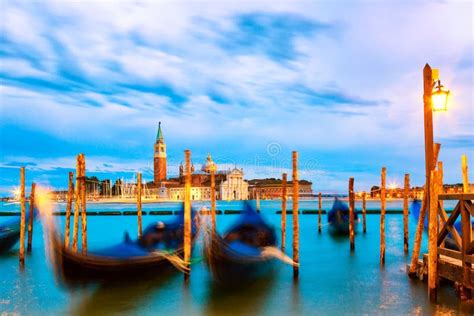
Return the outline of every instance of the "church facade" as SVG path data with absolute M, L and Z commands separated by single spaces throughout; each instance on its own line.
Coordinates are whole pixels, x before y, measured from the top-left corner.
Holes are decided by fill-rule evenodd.
M 223 200 L 248 200 L 248 182 L 244 180 L 244 174 L 243 169 L 237 168 L 219 171 L 217 166 L 212 160 L 209 154 L 207 160 L 203 163 L 202 168 L 196 171 L 193 163 L 191 170 L 191 200 L 211 200 L 210 177 L 211 169 L 215 170 L 216 194 L 216 199 Z M 178 201 L 184 200 L 184 186 L 185 182 L 184 171 L 184 165 L 179 166 L 179 176 L 176 178 L 167 178 L 167 163 L 166 146 L 160 121 L 158 126 L 158 130 L 154 147 L 154 176 L 152 193 L 158 198 L 161 198 Z

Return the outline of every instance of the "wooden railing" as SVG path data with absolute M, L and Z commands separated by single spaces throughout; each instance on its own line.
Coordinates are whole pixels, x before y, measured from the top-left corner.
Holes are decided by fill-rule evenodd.
M 438 254 L 461 261 L 462 269 L 462 276 L 456 277 L 454 281 L 462 281 L 462 285 L 469 289 L 473 289 L 473 282 L 472 278 L 474 278 L 472 267 L 474 260 L 474 243 L 472 233 L 472 218 L 474 218 L 474 207 L 473 203 L 474 197 L 474 193 L 463 193 L 459 194 L 438 194 L 439 233 L 437 240 Z M 458 202 L 449 217 L 444 209 L 443 204 L 444 200 L 457 200 Z M 461 230 L 459 233 L 454 224 L 461 215 Z

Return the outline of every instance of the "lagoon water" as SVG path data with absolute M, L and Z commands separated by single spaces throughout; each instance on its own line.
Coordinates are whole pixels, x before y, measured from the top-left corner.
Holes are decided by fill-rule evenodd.
M 189 286 L 184 286 L 182 273 L 172 271 L 164 276 L 144 279 L 138 274 L 135 280 L 124 283 L 108 284 L 94 284 L 78 288 L 67 288 L 57 282 L 44 246 L 42 225 L 36 221 L 32 254 L 26 256 L 24 270 L 20 270 L 17 257 L 18 245 L 10 252 L 0 256 L 0 314 L 41 315 L 63 314 L 82 315 L 257 315 L 304 315 L 327 314 L 331 315 L 376 314 L 392 315 L 409 314 L 474 314 L 474 303 L 458 301 L 450 284 L 442 285 L 438 295 L 438 304 L 429 304 L 426 282 L 409 280 L 404 269 L 410 258 L 403 253 L 403 219 L 401 214 L 386 215 L 386 265 L 382 268 L 379 263 L 379 215 L 367 215 L 367 233 L 363 235 L 360 222 L 355 240 L 355 252 L 350 254 L 348 238 L 336 238 L 328 234 L 326 224 L 321 235 L 317 231 L 317 215 L 300 214 L 300 277 L 297 283 L 293 283 L 292 268 L 284 264 L 268 277 L 242 289 L 224 290 L 214 285 L 204 264 L 198 260 L 193 264 Z M 136 230 L 136 216 L 88 216 L 88 241 L 89 249 L 106 246 L 122 239 L 125 230 L 134 235 Z M 261 210 L 267 220 L 276 226 L 280 235 L 280 216 L 274 213 L 281 208 L 281 201 L 261 201 Z M 113 204 L 88 204 L 88 211 L 110 210 L 135 210 L 135 205 Z M 144 204 L 144 210 L 174 210 L 181 207 L 176 203 Z M 217 215 L 218 230 L 223 231 L 236 219 L 238 215 Z M 226 210 L 241 208 L 240 202 L 218 202 L 217 209 Z M 291 216 L 287 216 L 287 249 L 291 257 Z M 317 201 L 301 201 L 300 210 L 317 208 Z M 145 225 L 171 216 L 147 216 L 142 217 Z M 0 211 L 18 211 L 18 205 L 1 203 Z M 410 248 L 412 244 L 416 224 L 410 216 Z M 388 209 L 401 209 L 401 201 L 388 201 Z M 193 258 L 201 258 L 200 243 L 193 250 Z M 379 202 L 368 202 L 368 209 L 379 209 Z M 59 226 L 63 227 L 64 217 L 55 216 Z M 332 202 L 325 199 L 323 208 L 328 209 Z M 421 251 L 426 251 L 426 234 Z M 64 204 L 58 204 L 56 210 L 64 210 Z M 9 219 L 0 217 L 0 222 Z

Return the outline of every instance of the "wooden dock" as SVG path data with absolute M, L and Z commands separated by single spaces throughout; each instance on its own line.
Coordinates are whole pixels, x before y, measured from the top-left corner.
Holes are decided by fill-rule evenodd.
M 462 193 L 460 194 L 439 194 L 437 197 L 437 208 L 439 220 L 439 225 L 436 236 L 430 236 L 430 239 L 435 238 L 437 247 L 437 253 L 429 253 L 423 254 L 423 258 L 418 260 L 416 268 L 416 276 L 422 280 L 428 279 L 429 265 L 430 259 L 434 264 L 433 268 L 436 275 L 436 288 L 440 278 L 454 283 L 461 298 L 468 299 L 472 297 L 472 291 L 474 288 L 474 244 L 472 230 L 472 219 L 474 216 L 474 193 Z M 443 207 L 443 200 L 457 200 L 458 202 L 452 213 L 448 217 Z M 461 217 L 461 231 L 457 230 L 454 224 L 459 217 Z

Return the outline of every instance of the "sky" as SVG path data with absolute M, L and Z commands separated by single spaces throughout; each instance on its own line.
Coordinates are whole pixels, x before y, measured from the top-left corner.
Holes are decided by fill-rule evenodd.
M 474 179 L 473 25 L 474 5 L 469 1 L 261 1 L 169 2 L 165 1 L 31 2 L 0 0 L 0 196 L 7 196 L 19 182 L 19 166 L 25 166 L 27 186 L 33 182 L 58 188 L 67 187 L 68 171 L 74 170 L 76 154 L 86 154 L 87 174 L 103 178 L 132 180 L 136 172 L 142 172 L 145 180 L 153 180 L 153 145 L 160 120 L 167 146 L 169 175 L 176 175 L 186 149 L 191 149 L 193 161 L 199 168 L 209 152 L 221 169 L 235 167 L 244 168 L 245 178 L 281 177 L 282 172 L 291 173 L 291 154 L 294 149 L 299 153 L 300 178 L 312 181 L 314 192 L 346 193 L 349 177 L 355 177 L 355 190 L 367 190 L 380 183 L 380 170 L 386 166 L 388 183 L 402 185 L 404 174 L 409 172 L 412 185 L 424 185 L 424 160 L 422 70 L 426 63 L 439 70 L 441 82 L 451 91 L 449 111 L 434 114 L 435 141 L 442 144 L 440 159 L 444 163 L 444 183 L 461 183 L 461 155 L 466 154 L 471 165 L 469 176 Z

